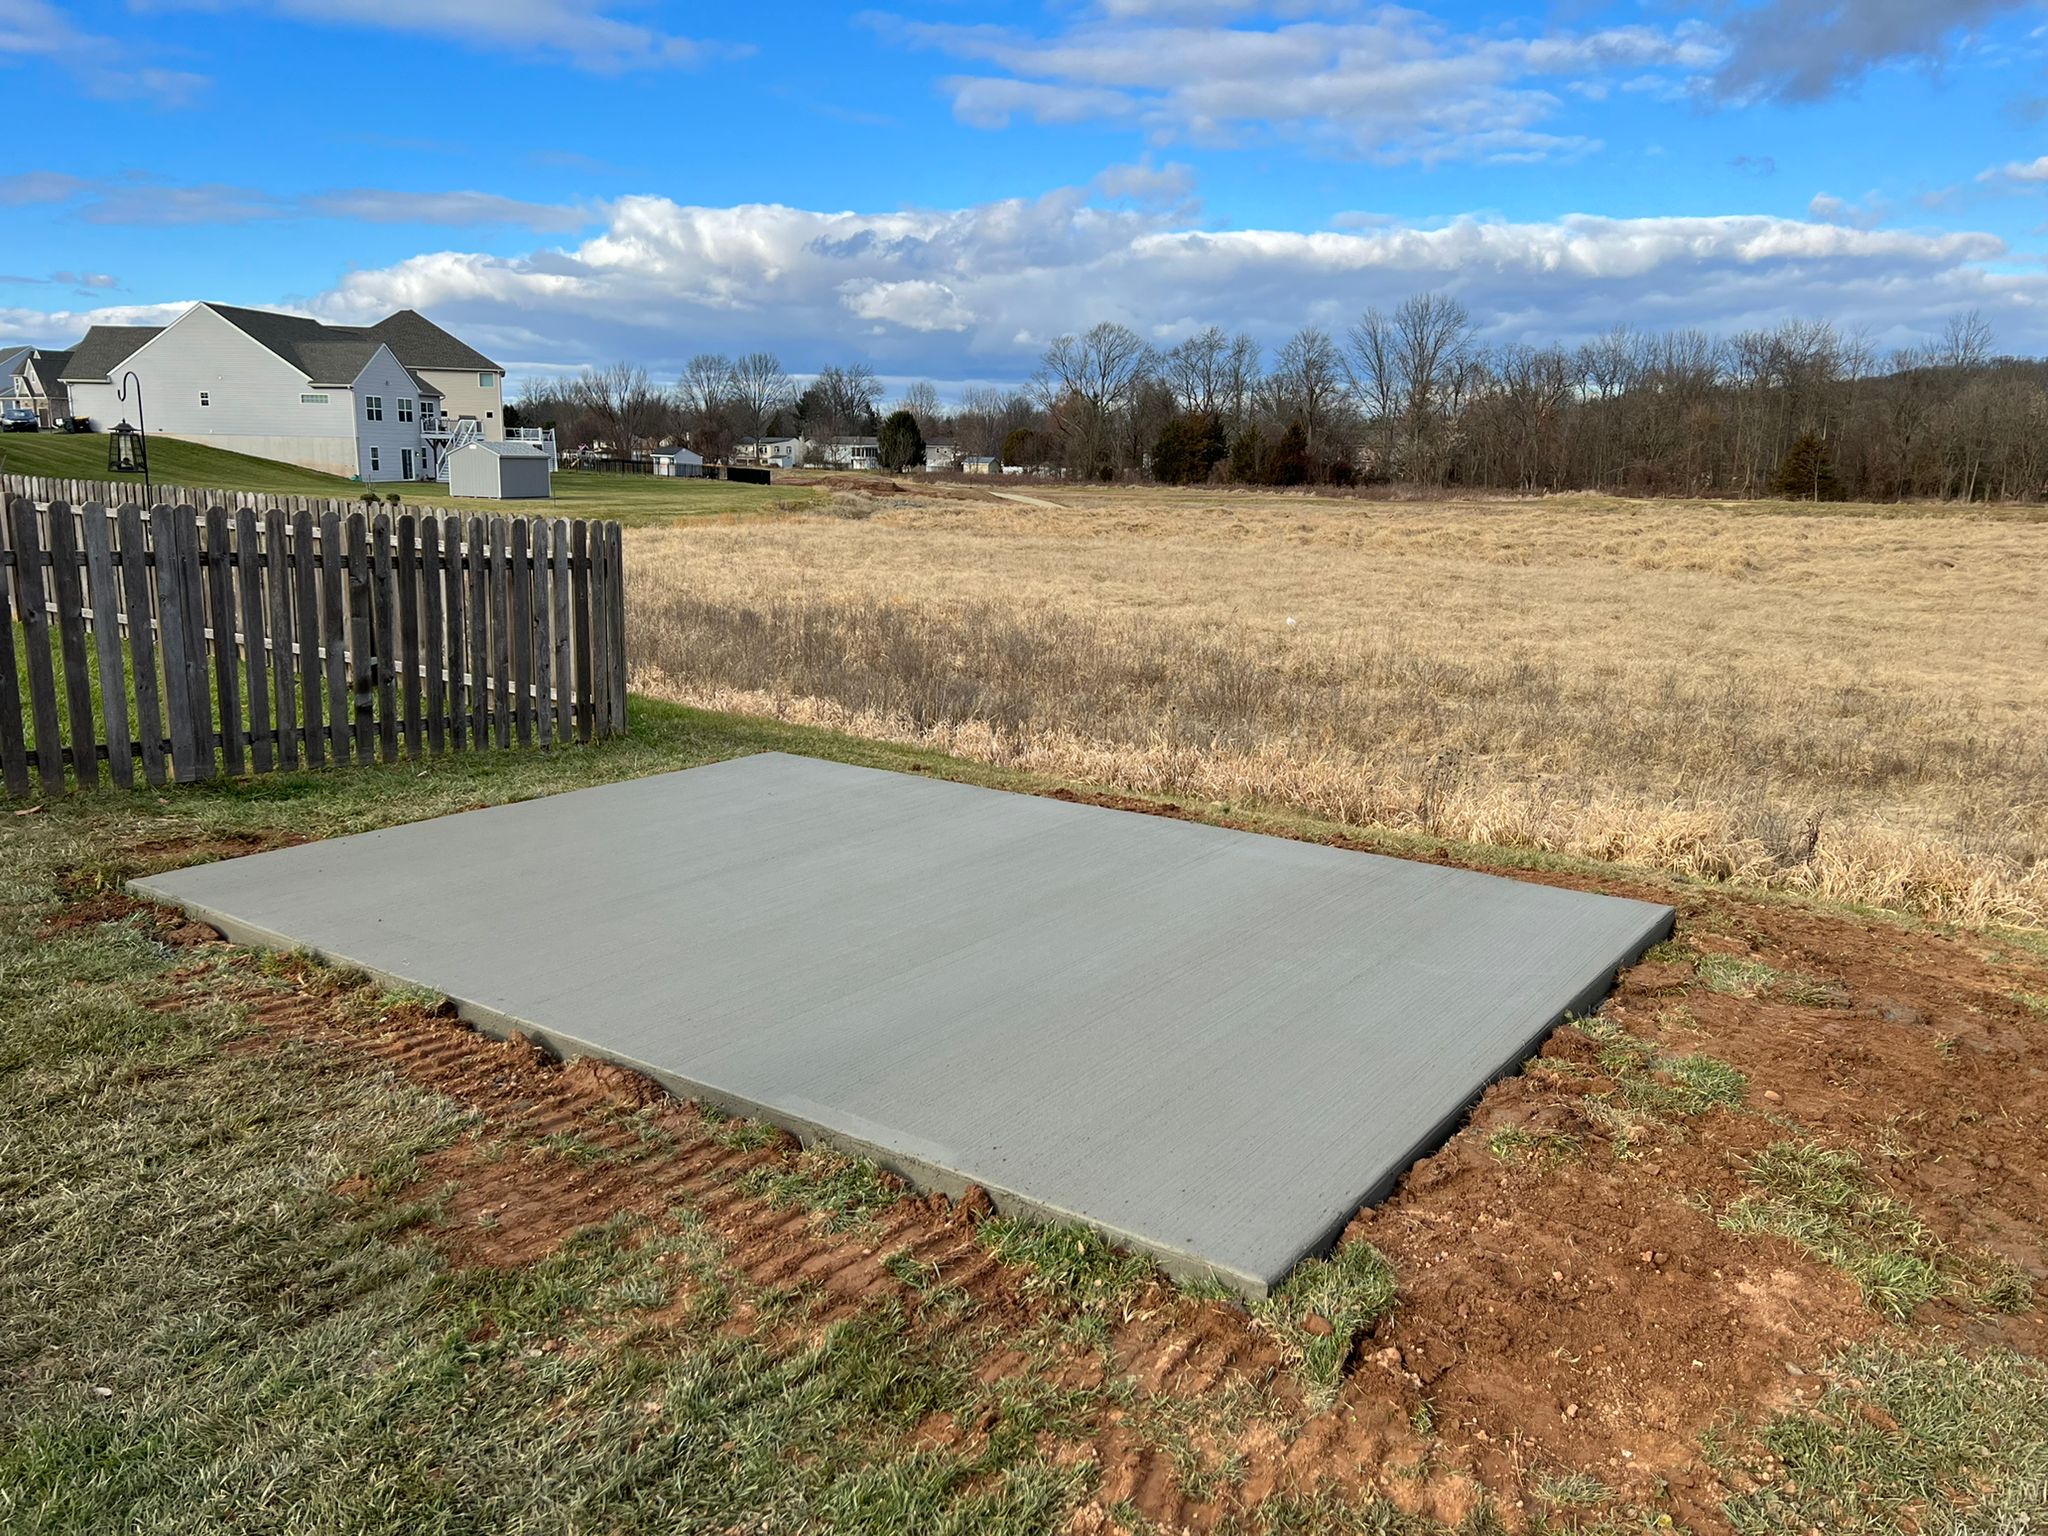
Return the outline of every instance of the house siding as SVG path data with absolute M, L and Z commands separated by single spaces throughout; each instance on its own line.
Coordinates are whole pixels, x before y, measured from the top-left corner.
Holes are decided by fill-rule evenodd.
M 355 468 L 350 471 L 365 481 L 396 481 L 404 479 L 402 452 L 409 449 L 414 455 L 414 478 L 424 474 L 417 387 L 386 344 L 380 347 L 353 382 L 352 394 L 355 425 Z M 382 401 L 382 421 L 368 421 L 366 401 L 372 396 Z M 398 403 L 402 399 L 412 401 L 412 421 L 399 421 Z M 377 448 L 378 468 L 371 469 L 371 447 Z
M 478 384 L 479 370 L 417 369 L 421 378 L 442 392 L 441 413 L 446 424 L 466 415 L 479 421 L 486 441 L 501 441 L 504 437 L 503 404 L 503 375 L 493 372 L 491 386 L 487 389 Z
M 297 369 L 203 305 L 195 307 L 139 349 L 121 366 L 138 376 L 148 432 L 346 475 L 357 474 L 354 398 L 347 386 L 314 387 Z M 122 418 L 135 422 L 135 395 L 124 406 L 114 384 L 79 383 L 71 388 L 72 413 L 89 417 L 102 430 Z M 326 393 L 326 404 L 310 405 L 300 402 L 303 393 Z M 210 404 L 198 404 L 203 390 Z

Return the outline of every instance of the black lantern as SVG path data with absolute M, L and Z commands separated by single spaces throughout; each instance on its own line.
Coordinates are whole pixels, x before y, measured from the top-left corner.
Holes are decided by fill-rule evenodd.
M 148 474 L 146 438 L 124 419 L 109 432 L 108 468 L 111 472 Z

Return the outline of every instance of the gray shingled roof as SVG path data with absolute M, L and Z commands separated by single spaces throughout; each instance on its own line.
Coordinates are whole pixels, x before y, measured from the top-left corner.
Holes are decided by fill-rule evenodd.
M 503 371 L 498 364 L 413 310 L 404 308 L 367 329 L 367 333 L 387 342 L 407 368 L 450 370 Z
M 208 306 L 253 339 L 307 375 L 313 383 L 344 385 L 354 383 L 382 341 L 361 328 L 328 326 L 317 320 L 253 309 L 213 304 Z
M 318 384 L 345 385 L 353 383 L 380 345 L 388 345 L 426 398 L 442 398 L 441 393 L 418 376 L 420 368 L 498 370 L 498 365 L 411 310 L 402 310 L 371 327 L 332 326 L 309 318 L 223 304 L 208 304 L 217 314 Z M 101 381 L 163 328 L 94 326 L 73 350 L 63 378 Z
M 70 350 L 40 350 L 33 364 L 36 378 L 48 402 L 52 415 L 64 415 L 68 410 L 68 391 L 62 381 L 73 357 Z
M 92 326 L 72 351 L 62 376 L 65 381 L 107 382 L 113 372 L 142 346 L 161 332 L 162 327 L 140 326 Z

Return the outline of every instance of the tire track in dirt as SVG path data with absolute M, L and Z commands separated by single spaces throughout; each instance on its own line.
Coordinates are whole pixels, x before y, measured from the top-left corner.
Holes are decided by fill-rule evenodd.
M 1677 936 L 1700 953 L 1762 963 L 1819 983 L 1808 1000 L 1714 991 L 1685 964 L 1653 961 L 1627 974 L 1604 1015 L 1637 1038 L 1726 1060 L 1748 1078 L 1747 1107 L 1630 1135 L 1586 1115 L 1589 1099 L 1612 1088 L 1587 1040 L 1563 1030 L 1543 1048 L 1571 1074 L 1531 1073 L 1494 1085 L 1461 1133 L 1348 1230 L 1386 1254 L 1400 1282 L 1398 1307 L 1359 1346 L 1330 1411 L 1307 1414 L 1276 1340 L 1238 1311 L 1155 1285 L 1111 1318 L 1108 1371 L 1092 1348 L 1065 1344 L 1019 1363 L 1003 1351 L 1027 1329 L 1064 1315 L 1019 1269 L 997 1261 L 943 1202 L 901 1199 L 864 1227 L 835 1233 L 801 1207 L 778 1207 L 743 1186 L 758 1170 L 794 1168 L 793 1145 L 732 1146 L 734 1132 L 615 1068 L 554 1063 L 525 1041 L 493 1042 L 446 1016 L 400 1007 L 369 1020 L 316 970 L 249 978 L 233 991 L 269 1035 L 312 1040 L 376 1062 L 477 1112 L 479 1129 L 424 1170 L 455 1187 L 453 1213 L 492 1212 L 497 1234 L 455 1262 L 522 1263 L 621 1210 L 660 1219 L 685 1204 L 726 1244 L 725 1266 L 754 1289 L 796 1291 L 798 1324 L 758 1322 L 743 1300 L 736 1327 L 817 1329 L 886 1299 L 917 1300 L 883 1261 L 897 1252 L 975 1302 L 968 1317 L 916 1325 L 979 1331 L 989 1383 L 1035 1375 L 1079 1389 L 1128 1376 L 1136 1389 L 1067 1447 L 1095 1462 L 1100 1484 L 1076 1531 L 1124 1498 L 1162 1529 L 1198 1529 L 1274 1494 L 1374 1488 L 1400 1506 L 1455 1522 L 1482 1482 L 1509 1512 L 1557 1471 L 1589 1471 L 1634 1499 L 1659 1486 L 1661 1506 L 1698 1531 L 1722 1530 L 1722 1485 L 1697 1454 L 1704 1429 L 1813 1399 L 1827 1356 L 1879 1327 L 1847 1278 L 1776 1238 L 1735 1238 L 1713 1216 L 1743 1192 L 1746 1161 L 1771 1140 L 1800 1135 L 1856 1150 L 1946 1243 L 1994 1250 L 2039 1280 L 2048 1269 L 2048 1026 L 2013 994 L 2048 995 L 2048 968 L 1996 945 L 1721 896 L 1685 902 Z M 2041 1311 L 1995 1320 L 1940 1301 L 1923 1311 L 1952 1336 L 2043 1348 Z M 1569 1138 L 1574 1152 L 1556 1164 L 1494 1156 L 1487 1139 L 1503 1129 Z M 526 1145 L 566 1137 L 595 1157 L 479 1158 L 477 1146 L 491 1136 Z M 245 954 L 212 944 L 190 980 L 221 997 L 219 956 Z M 1232 1395 L 1271 1404 L 1226 1427 L 1217 1416 Z M 1206 1424 L 1168 1451 L 1162 1424 Z

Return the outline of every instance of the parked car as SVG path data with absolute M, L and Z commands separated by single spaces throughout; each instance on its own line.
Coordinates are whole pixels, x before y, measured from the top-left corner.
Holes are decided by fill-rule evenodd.
M 40 419 L 33 409 L 10 407 L 0 411 L 0 431 L 13 432 L 35 432 L 40 430 Z

